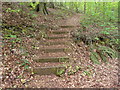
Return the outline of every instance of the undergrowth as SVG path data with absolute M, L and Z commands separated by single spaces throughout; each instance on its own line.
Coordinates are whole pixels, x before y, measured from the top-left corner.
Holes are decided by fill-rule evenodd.
M 89 47 L 90 47 L 90 50 L 89 50 L 91 53 L 90 58 L 92 62 L 96 64 L 100 64 L 100 59 L 105 62 L 107 62 L 107 57 L 111 58 L 113 59 L 118 57 L 117 52 L 119 52 L 120 50 L 119 41 L 120 41 L 118 33 L 118 29 L 116 20 L 113 21 L 101 20 L 101 18 L 99 18 L 91 16 L 87 17 L 89 16 L 84 16 L 83 19 L 82 18 L 80 25 L 81 23 L 81 28 L 75 31 L 73 34 L 74 39 L 72 39 L 76 42 L 74 43 L 78 43 L 82 41 L 83 42 Z

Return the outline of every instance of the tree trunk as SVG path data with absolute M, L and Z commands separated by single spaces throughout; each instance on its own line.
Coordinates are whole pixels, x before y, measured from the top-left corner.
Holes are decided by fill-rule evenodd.
M 84 2 L 84 15 L 86 12 L 86 2 Z
M 37 13 L 38 12 L 40 11 L 40 7 L 39 6 L 40 4 L 37 4 L 36 9 Z
M 49 14 L 47 10 L 47 7 L 45 2 L 40 2 L 42 3 L 38 3 L 36 7 L 36 11 L 39 12 L 39 11 L 44 14 L 46 15 Z
M 47 15 L 49 14 L 47 10 L 46 3 L 43 3 L 44 7 L 43 8 L 43 12 L 46 16 Z

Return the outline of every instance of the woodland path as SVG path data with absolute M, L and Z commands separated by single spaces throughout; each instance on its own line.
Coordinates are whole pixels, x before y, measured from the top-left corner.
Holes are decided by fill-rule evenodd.
M 44 58 L 42 63 L 40 62 L 35 65 L 40 67 L 35 71 L 39 74 L 36 74 L 32 77 L 31 77 L 29 82 L 25 84 L 27 88 L 27 86 L 30 88 L 52 88 L 81 88 L 100 87 L 114 87 L 116 84 L 118 79 L 114 72 L 117 72 L 117 67 L 114 68 L 114 70 L 110 70 L 112 69 L 108 66 L 114 67 L 116 65 L 116 61 L 113 65 L 113 61 L 111 59 L 111 64 L 105 65 L 107 64 L 98 65 L 94 65 L 93 72 L 93 73 L 97 74 L 90 77 L 88 76 L 83 76 L 83 71 L 79 71 L 73 75 L 70 75 L 70 76 L 65 73 L 63 77 L 59 77 L 53 74 L 58 74 L 59 69 L 61 72 L 63 68 L 64 71 L 64 66 L 66 61 L 70 62 L 74 61 L 74 56 L 76 56 L 79 60 L 81 57 L 84 58 L 83 61 L 79 63 L 80 62 L 75 63 L 76 64 L 80 65 L 84 65 L 84 67 L 87 67 L 89 64 L 90 66 L 89 59 L 88 59 L 84 57 L 88 57 L 88 56 L 83 44 L 81 44 L 81 47 L 84 48 L 78 51 L 81 52 L 76 55 L 76 52 L 73 52 L 77 49 L 66 52 L 64 50 L 62 51 L 57 51 L 57 49 L 66 48 L 74 49 L 71 44 L 73 44 L 72 41 L 72 39 L 70 37 L 70 32 L 79 28 L 80 28 L 79 21 L 81 17 L 81 15 L 79 14 L 74 14 L 74 15 L 62 20 L 58 21 L 57 25 L 61 27 L 60 28 L 56 30 L 52 30 L 48 31 L 49 38 L 50 37 L 57 37 L 64 36 L 68 38 L 46 39 L 43 41 L 47 43 L 44 44 L 39 46 L 44 48 L 43 49 L 49 48 L 54 50 L 53 52 L 47 53 L 43 52 L 42 54 L 38 50 L 37 55 L 36 53 L 38 59 L 35 60 L 38 60 L 43 57 Z M 45 63 L 45 58 L 47 58 Z M 101 81 L 101 83 L 97 82 L 100 81 Z M 68 32 L 67 33 L 63 33 L 64 32 Z M 106 77 L 106 75 L 110 75 Z M 72 63 L 73 66 L 74 63 Z M 59 72 L 60 74 L 62 73 L 60 72 Z M 68 58 L 63 58 L 66 57 Z M 59 32 L 63 32 L 61 33 Z M 85 51 L 86 53 L 84 53 Z M 61 58 L 62 56 L 62 60 Z M 61 67 L 61 71 L 60 69 Z M 41 67 L 43 68 L 40 68 Z M 92 71 L 92 68 L 91 69 Z
M 80 24 L 80 16 L 82 15 L 78 14 L 73 15 L 72 17 L 68 17 L 65 21 L 65 25 L 68 26 L 79 26 Z M 62 21 L 62 23 L 63 23 L 63 22 Z
M 61 21 L 57 23 L 60 28 L 56 30 L 51 30 L 47 31 L 47 36 L 41 45 L 41 41 L 39 44 L 40 44 L 39 47 L 40 49 L 35 52 L 36 56 L 37 57 L 33 57 L 33 61 L 37 62 L 35 63 L 37 64 L 33 66 L 34 68 L 29 70 L 37 74 L 42 75 L 56 74 L 60 74 L 64 72 L 59 72 L 65 69 L 64 63 L 69 61 L 72 60 L 71 54 L 72 50 L 71 45 L 70 47 L 71 38 L 70 34 L 71 30 L 75 30 L 77 26 L 78 27 L 79 26 L 80 14 L 76 14 L 72 16 L 62 20 Z

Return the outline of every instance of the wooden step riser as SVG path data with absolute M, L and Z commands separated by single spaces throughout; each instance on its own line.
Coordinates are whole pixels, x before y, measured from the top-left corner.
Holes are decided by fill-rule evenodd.
M 62 28 L 74 28 L 76 26 L 59 26 Z
M 49 62 L 53 63 L 52 62 L 54 63 L 55 62 L 65 62 L 69 61 L 69 58 L 49 58 L 47 59 L 35 59 L 34 61 L 42 63 Z
M 63 42 L 52 42 L 48 43 L 43 44 L 49 46 L 52 45 L 69 45 L 71 43 Z
M 44 45 L 48 46 L 53 45 L 70 45 L 69 40 L 67 41 L 61 41 L 61 42 L 59 41 L 55 42 L 57 41 L 53 42 L 55 41 L 44 42 L 40 42 L 40 45 Z
M 36 59 L 45 58 L 45 57 L 48 58 L 57 57 L 55 58 L 59 57 L 57 58 L 61 57 L 65 57 L 69 56 L 65 53 L 67 52 L 61 52 L 63 53 L 59 52 L 55 53 L 57 52 L 53 53 L 43 53 L 39 54 L 39 50 L 38 52 L 35 52 L 37 56 L 33 58 Z M 68 51 L 68 53 L 69 53 L 69 52 Z M 33 56 L 34 56 L 34 55 L 33 54 Z M 48 57 L 46 57 L 46 56 L 47 56 Z
M 67 37 L 47 37 L 44 39 L 65 39 L 69 37 Z
M 63 25 L 58 27 L 62 28 L 69 28 L 80 27 L 78 26 L 71 26 L 67 25 L 65 26 Z M 52 30 L 56 30 L 57 31 L 56 29 L 52 29 Z M 60 28 L 56 28 L 58 29 Z
M 45 53 L 51 53 L 64 52 L 68 52 L 72 50 L 69 49 L 48 49 L 44 50 L 39 50 Z
M 40 68 L 36 68 L 25 70 L 28 72 L 40 75 L 49 75 L 53 74 L 57 75 L 59 71 L 64 70 L 64 72 L 66 68 L 64 67 L 38 67 Z
M 70 41 L 73 41 L 69 38 L 65 38 L 67 39 L 46 39 L 47 43 L 52 42 L 66 42 L 70 43 Z
M 50 32 L 53 34 L 68 34 L 70 32 Z
M 65 38 L 69 36 L 70 35 L 62 34 L 50 34 L 46 37 L 65 37 Z

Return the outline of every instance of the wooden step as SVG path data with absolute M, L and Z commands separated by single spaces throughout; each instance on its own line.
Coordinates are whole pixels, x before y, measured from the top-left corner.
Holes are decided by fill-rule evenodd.
M 72 41 L 69 39 L 59 39 L 61 40 L 55 39 L 57 40 L 47 40 L 41 41 L 37 44 L 42 45 L 48 45 L 46 46 L 53 45 L 69 45 L 71 43 L 68 41 Z
M 43 63 L 46 62 L 64 62 L 69 61 L 69 58 L 67 57 L 52 57 L 54 58 L 50 57 L 52 58 L 46 58 L 34 59 L 34 61 Z
M 68 45 L 50 45 L 52 46 L 48 45 L 50 46 L 46 45 L 40 45 L 36 48 L 43 49 L 55 48 L 53 49 L 57 48 L 55 49 L 60 48 L 70 48 L 70 46 Z
M 65 25 L 67 26 L 59 26 L 62 28 L 74 28 L 76 26 L 71 26 Z
M 69 35 L 67 34 L 49 34 L 46 36 L 51 37 L 69 37 Z
M 51 62 L 53 63 L 49 62 L 43 62 L 45 63 L 35 62 L 35 60 L 33 65 L 32 63 L 33 67 L 45 67 L 58 66 L 65 65 L 67 63 L 65 62 Z
M 62 38 L 58 39 L 46 39 L 45 42 L 68 42 L 73 41 L 69 38 Z
M 43 51 L 45 53 L 50 53 L 63 52 L 68 52 L 72 50 L 65 48 L 59 48 L 55 49 L 57 48 L 53 49 L 54 48 L 50 49 L 40 49 L 40 51 Z
M 43 44 L 48 46 L 52 45 L 69 45 L 71 43 L 65 42 L 47 42 Z
M 68 34 L 70 32 L 68 31 L 53 31 L 50 33 L 57 34 Z
M 45 37 L 45 39 L 64 39 L 69 37 L 64 36 L 60 36 L 62 37 Z
M 57 75 L 61 73 L 61 72 L 64 73 L 66 68 L 65 66 L 50 66 L 52 67 L 48 66 L 50 67 L 40 67 L 30 68 L 26 70 L 28 72 L 40 75 L 49 75 L 53 74 Z
M 40 52 L 42 53 L 36 52 L 35 52 L 32 57 L 35 59 L 44 58 L 49 58 L 56 57 L 60 58 L 58 57 L 69 57 L 70 52 L 66 52 L 68 53 L 64 52 L 59 52 L 55 53 L 57 52 L 48 53 Z M 37 49 L 36 51 L 38 51 Z M 47 56 L 48 57 L 46 57 L 46 56 Z

